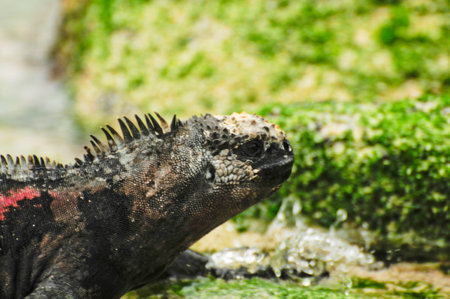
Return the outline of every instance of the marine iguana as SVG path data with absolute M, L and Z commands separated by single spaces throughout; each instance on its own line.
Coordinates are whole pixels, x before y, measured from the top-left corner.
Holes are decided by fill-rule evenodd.
M 181 121 L 174 116 L 170 125 L 157 113 L 158 122 L 151 114 L 145 115 L 144 122 L 138 115 L 134 124 L 127 116 L 119 120 L 122 136 L 109 125 L 102 129 L 106 137 L 106 144 L 91 134 L 91 147 L 85 147 L 84 160 L 76 158 L 74 165 L 64 165 L 36 156 L 22 157 L 0 156 L 0 298 L 117 298 L 129 291 L 149 283 L 189 262 L 195 255 L 186 248 L 214 228 L 277 190 L 290 175 L 293 162 L 293 152 L 282 130 L 258 116 L 245 113 L 224 116 L 202 115 Z

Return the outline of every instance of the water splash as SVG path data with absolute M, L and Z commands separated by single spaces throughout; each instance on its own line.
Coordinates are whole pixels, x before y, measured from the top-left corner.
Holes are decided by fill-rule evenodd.
M 276 244 L 275 249 L 267 252 L 262 249 L 251 247 L 224 250 L 213 254 L 206 268 L 223 270 L 218 272 L 220 276 L 227 275 L 234 278 L 247 277 L 258 274 L 260 276 L 286 277 L 293 278 L 303 277 L 302 284 L 306 286 L 312 284 L 315 278 L 323 277 L 330 274 L 344 276 L 353 267 L 369 267 L 375 263 L 375 258 L 360 246 L 352 244 L 342 238 L 343 232 L 334 228 L 339 224 L 347 220 L 347 213 L 344 209 L 338 211 L 338 223 L 329 230 L 307 226 L 300 215 L 301 209 L 300 201 L 294 198 L 286 198 L 276 218 L 272 223 L 266 233 Z M 370 242 L 370 236 L 365 234 L 366 242 Z
M 264 273 L 270 271 L 270 255 L 260 249 L 253 247 L 243 247 L 239 248 L 233 248 L 225 249 L 211 255 L 210 259 L 206 266 L 207 269 L 214 270 L 217 276 L 231 278 L 240 278 L 252 276 L 260 273 Z
M 329 232 L 314 228 L 308 228 L 304 230 L 293 231 L 291 236 L 281 242 L 274 254 L 270 264 L 278 277 L 282 271 L 286 271 L 293 276 L 297 273 L 305 273 L 312 276 L 319 276 L 325 273 L 338 272 L 342 273 L 347 271 L 349 267 L 356 266 L 370 266 L 375 260 L 373 256 L 364 252 L 361 248 L 335 236 Z

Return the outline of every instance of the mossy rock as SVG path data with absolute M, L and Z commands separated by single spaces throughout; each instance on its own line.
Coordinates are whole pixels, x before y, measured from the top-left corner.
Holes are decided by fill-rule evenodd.
M 295 299 L 324 298 L 343 299 L 356 298 L 361 299 L 384 298 L 441 298 L 443 294 L 429 285 L 420 282 L 394 283 L 387 284 L 366 278 L 359 278 L 355 277 L 346 279 L 346 283 L 343 282 L 325 285 L 311 286 L 303 286 L 301 282 L 268 280 L 257 278 L 226 281 L 209 277 L 190 281 L 172 281 L 150 286 L 146 286 L 138 290 L 130 292 L 123 297 L 124 299 L 151 298 L 231 298 L 235 299 L 246 298 L 280 298 Z
M 381 256 L 389 252 L 407 259 L 447 259 L 450 251 L 450 162 L 450 97 L 431 96 L 415 101 L 408 100 L 382 104 L 335 103 L 331 102 L 284 105 L 271 105 L 260 112 L 286 131 L 295 153 L 295 163 L 291 177 L 272 202 L 268 201 L 253 208 L 237 218 L 241 225 L 248 216 L 270 219 L 274 217 L 283 198 L 298 200 L 301 206 L 301 215 L 313 223 L 328 227 L 338 227 L 344 223 L 353 227 L 362 227 L 376 233 L 376 239 L 372 246 Z

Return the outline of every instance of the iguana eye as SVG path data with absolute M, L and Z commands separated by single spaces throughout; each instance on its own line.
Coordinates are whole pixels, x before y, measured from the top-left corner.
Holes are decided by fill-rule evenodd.
M 253 140 L 243 144 L 240 148 L 240 149 L 244 155 L 251 157 L 259 157 L 263 154 L 264 150 L 264 147 L 262 141 L 258 140 Z

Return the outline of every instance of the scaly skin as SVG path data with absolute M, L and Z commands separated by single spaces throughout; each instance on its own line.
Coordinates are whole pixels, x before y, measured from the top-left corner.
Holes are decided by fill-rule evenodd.
M 174 118 L 170 126 L 158 115 L 159 123 L 149 115 L 145 116 L 146 124 L 136 117 L 139 130 L 129 119 L 119 120 L 122 136 L 109 126 L 104 131 L 108 141 L 107 146 L 93 136 L 92 150 L 88 147 L 83 161 L 76 159 L 75 165 L 65 166 L 31 156 L 27 161 L 22 157 L 14 161 L 9 155 L 0 159 L 0 298 L 117 298 L 131 290 L 154 281 L 179 269 L 196 255 L 186 250 L 190 245 L 214 228 L 277 190 L 290 174 L 294 155 L 282 130 L 258 116 L 242 113 L 229 116 L 204 115 L 182 122 Z M 198 265 L 204 265 L 200 257 Z M 177 262 L 170 266 L 178 256 Z

